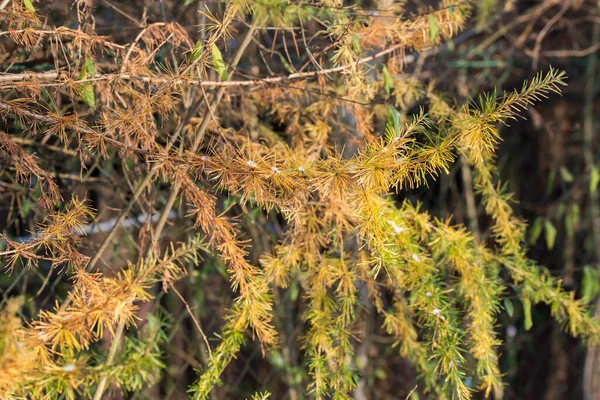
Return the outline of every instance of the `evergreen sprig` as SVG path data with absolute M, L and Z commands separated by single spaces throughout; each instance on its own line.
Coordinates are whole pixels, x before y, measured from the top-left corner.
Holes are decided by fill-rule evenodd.
M 196 42 L 177 22 L 144 23 L 134 40 L 124 46 L 94 32 L 93 10 L 78 1 L 78 29 L 46 27 L 29 3 L 13 0 L 0 14 L 8 39 L 29 52 L 38 46 L 48 49 L 55 71 L 0 76 L 0 115 L 12 132 L 0 134 L 0 154 L 9 159 L 10 168 L 1 172 L 23 186 L 24 200 L 34 196 L 24 188 L 36 186 L 41 222 L 27 242 L 1 235 L 7 246 L 0 253 L 10 273 L 23 264 L 34 270 L 45 260 L 71 278 L 66 299 L 52 298 L 53 308 L 32 306 L 27 318 L 20 312 L 24 299 L 9 299 L 0 311 L 0 398 L 101 398 L 110 384 L 125 392 L 140 392 L 158 382 L 164 373 L 168 323 L 139 311 L 141 302 L 157 302 L 159 290 L 175 292 L 191 313 L 192 308 L 174 286 L 192 272 L 191 281 L 215 263 L 228 277 L 233 294 L 214 347 L 205 339 L 208 352 L 188 393 L 195 399 L 206 399 L 222 381 L 223 373 L 252 337 L 264 353 L 279 345 L 281 331 L 277 325 L 278 293 L 295 288 L 300 307 L 301 383 L 312 398 L 350 399 L 362 378 L 355 359 L 362 314 L 374 312 L 403 357 L 411 361 L 425 385 L 423 391 L 436 398 L 470 399 L 478 392 L 502 394 L 502 375 L 498 361 L 501 342 L 495 331 L 501 302 L 509 285 L 500 272 L 507 269 L 526 310 L 540 302 L 550 305 L 552 316 L 574 335 L 594 344 L 600 341 L 600 323 L 588 314 L 586 301 L 563 289 L 561 282 L 526 257 L 525 224 L 512 211 L 513 195 L 499 181 L 494 154 L 501 137 L 500 130 L 528 106 L 560 91 L 566 75 L 554 69 L 499 97 L 494 91 L 460 105 L 452 103 L 436 86 L 402 74 L 396 52 L 425 51 L 453 36 L 467 24 L 471 7 L 467 2 L 458 9 L 447 0 L 436 8 L 410 14 L 401 2 L 379 1 L 378 8 L 362 14 L 338 2 L 230 1 L 224 7 L 202 10 L 202 40 Z M 79 245 L 95 216 L 88 202 L 75 198 L 63 205 L 58 184 L 46 167 L 52 161 L 31 155 L 14 138 L 27 128 L 42 133 L 66 153 L 79 158 L 80 171 L 93 159 L 93 167 L 117 158 L 128 180 L 130 169 L 143 175 L 109 233 L 91 260 Z M 474 171 L 474 185 L 491 220 L 494 245 L 486 246 L 464 227 L 431 217 L 418 203 L 395 204 L 393 193 L 421 187 L 447 171 L 462 154 Z M 278 75 L 261 78 L 245 72 L 245 80 L 231 81 L 248 46 L 255 42 L 260 57 L 266 48 L 255 36 L 257 30 L 275 27 L 293 35 L 296 54 L 307 53 L 310 60 L 305 66 L 295 65 L 284 38 Z M 111 270 L 97 265 L 126 216 L 138 204 L 142 210 L 161 208 L 159 219 L 140 228 L 139 256 Z M 162 247 L 161 236 L 174 206 L 184 209 L 192 227 L 204 235 L 176 232 L 191 238 Z M 165 202 L 155 201 L 149 193 L 159 192 L 162 183 L 172 188 Z M 373 61 L 391 55 L 379 80 Z M 391 101 L 382 113 L 372 101 L 383 95 Z M 99 341 L 111 337 L 109 353 L 99 355 Z M 409 105 L 417 101 L 428 106 L 409 117 Z M 232 58 L 226 49 L 233 37 L 238 47 Z M 258 392 L 252 399 L 268 399 L 269 392 Z M 322 31 L 306 28 L 315 20 Z M 52 46 L 67 41 L 60 53 Z M 137 335 L 125 333 L 140 325 Z M 190 284 L 192 293 L 205 290 Z M 209 262 L 199 252 L 212 253 Z M 247 32 L 238 42 L 237 30 Z M 87 73 L 73 76 L 83 66 Z

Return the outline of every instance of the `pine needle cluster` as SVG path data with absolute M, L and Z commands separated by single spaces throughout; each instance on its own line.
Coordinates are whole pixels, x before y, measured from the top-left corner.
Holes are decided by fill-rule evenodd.
M 360 378 L 354 358 L 361 315 L 369 304 L 400 355 L 414 365 L 426 392 L 434 398 L 471 399 L 475 393 L 503 393 L 497 326 L 503 297 L 515 290 L 527 315 L 535 303 L 549 304 L 553 317 L 573 335 L 593 344 L 600 342 L 600 324 L 586 311 L 585 302 L 561 287 L 561 282 L 526 257 L 525 223 L 512 213 L 512 196 L 500 182 L 494 157 L 501 129 L 529 105 L 560 92 L 565 73 L 552 69 L 533 78 L 518 91 L 485 94 L 462 105 L 450 103 L 431 83 L 422 82 L 402 72 L 405 52 L 427 50 L 456 35 L 469 21 L 471 5 L 443 0 L 437 7 L 408 13 L 403 2 L 378 1 L 373 11 L 344 6 L 340 1 L 231 0 L 219 8 L 203 10 L 202 38 L 196 41 L 178 23 L 144 23 L 135 39 L 125 45 L 94 33 L 93 10 L 77 0 L 78 28 L 49 28 L 31 1 L 10 0 L 0 12 L 0 36 L 27 50 L 44 49 L 56 63 L 53 71 L 0 74 L 0 116 L 10 132 L 0 132 L 0 153 L 10 164 L 2 173 L 24 187 L 36 187 L 41 221 L 26 242 L 2 233 L 5 245 L 0 254 L 6 273 L 38 268 L 46 261 L 70 278 L 68 295 L 49 308 L 23 313 L 24 298 L 8 299 L 0 312 L 0 398 L 101 398 L 109 390 L 139 392 L 161 380 L 169 320 L 141 312 L 141 304 L 155 301 L 160 290 L 177 293 L 176 283 L 205 268 L 199 253 L 210 254 L 225 266 L 235 298 L 227 309 L 217 340 L 207 344 L 208 355 L 188 393 L 195 399 L 205 399 L 222 381 L 223 372 L 252 338 L 259 343 L 265 356 L 282 344 L 276 324 L 277 293 L 298 288 L 303 306 L 300 342 L 304 363 L 303 387 L 312 398 L 351 399 Z M 64 204 L 58 180 L 44 166 L 49 160 L 30 154 L 15 138 L 27 134 L 49 138 L 57 147 L 70 150 L 83 172 L 88 166 L 117 159 L 140 173 L 118 223 L 139 203 L 158 209 L 158 223 L 144 225 L 139 254 L 116 272 L 98 267 L 104 244 L 90 258 L 81 247 L 86 226 L 95 222 L 96 210 L 75 195 Z M 395 201 L 394 193 L 422 187 L 446 172 L 460 155 L 473 169 L 475 188 L 491 221 L 494 243 L 483 243 L 464 227 L 429 215 L 420 204 Z M 295 32 L 273 66 L 281 73 L 257 77 L 238 65 L 251 45 L 262 55 L 266 48 L 256 38 L 256 31 L 267 29 Z M 281 221 L 282 231 L 267 249 L 248 239 L 242 223 L 231 210 L 233 203 L 247 216 L 253 213 Z M 176 202 L 197 234 L 165 247 L 160 235 Z M 170 188 L 165 202 L 153 202 L 149 193 L 162 185 Z M 289 53 L 307 53 L 309 61 L 301 67 Z M 418 112 L 409 114 L 410 104 L 427 105 Z M 269 392 L 257 392 L 252 399 L 268 399 Z M 108 352 L 98 345 L 109 337 Z M 234 37 L 237 48 L 226 47 Z

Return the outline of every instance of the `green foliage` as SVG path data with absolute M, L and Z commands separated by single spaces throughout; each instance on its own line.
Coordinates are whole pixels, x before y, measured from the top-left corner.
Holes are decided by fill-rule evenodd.
M 59 212 L 52 207 L 63 200 L 53 172 L 49 173 L 8 134 L 0 133 L 0 150 L 11 158 L 15 182 L 25 185 L 37 179 L 43 219 L 27 242 L 1 235 L 7 246 L 0 253 L 10 271 L 25 265 L 36 271 L 48 261 L 70 279 L 65 299 L 56 296 L 54 307 L 32 305 L 31 317 L 22 313 L 23 299 L 9 299 L 0 313 L 0 397 L 67 398 L 110 396 L 111 384 L 126 392 L 141 393 L 164 377 L 169 330 L 179 323 L 179 315 L 165 321 L 139 310 L 142 302 L 162 308 L 161 292 L 175 294 L 198 339 L 198 376 L 187 391 L 193 399 L 206 399 L 223 383 L 224 372 L 253 340 L 276 369 L 287 375 L 284 383 L 317 399 L 351 399 L 363 380 L 367 363 L 359 355 L 360 331 L 368 315 L 394 343 L 394 350 L 414 367 L 423 386 L 420 392 L 433 398 L 466 400 L 478 396 L 503 395 L 497 327 L 502 305 L 510 318 L 514 315 L 513 295 L 522 301 L 525 330 L 532 329 L 534 305 L 544 303 L 571 334 L 595 345 L 600 341 L 600 323 L 589 315 L 586 304 L 598 293 L 597 273 L 584 269 L 581 300 L 562 288 L 561 281 L 526 256 L 526 224 L 512 212 L 513 195 L 500 180 L 495 157 L 503 126 L 515 119 L 526 107 L 561 91 L 566 74 L 551 68 L 516 90 L 499 95 L 495 90 L 461 104 L 450 102 L 434 83 L 401 74 L 394 52 L 421 51 L 455 35 L 465 24 L 471 7 L 441 2 L 440 7 L 413 14 L 406 12 L 403 2 L 388 2 L 374 14 L 357 15 L 357 10 L 329 2 L 301 3 L 280 0 L 234 1 L 201 12 L 207 23 L 199 41 L 176 23 L 146 24 L 128 46 L 109 42 L 106 38 L 62 27 L 52 35 L 77 39 L 62 63 L 84 60 L 78 76 L 43 74 L 38 79 L 54 79 L 43 96 L 38 83 L 18 82 L 0 102 L 0 113 L 16 132 L 27 121 L 64 146 L 75 145 L 76 173 L 102 164 L 111 180 L 118 176 L 133 193 L 127 199 L 114 227 L 92 257 L 83 254 L 81 240 L 97 213 L 75 196 Z M 442 174 L 448 174 L 459 156 L 472 173 L 473 186 L 490 223 L 489 241 L 448 219 L 435 218 L 417 201 L 398 202 L 394 193 L 425 187 Z M 121 265 L 101 256 L 135 206 L 145 215 L 161 209 L 159 217 L 140 227 L 134 247 Z M 264 64 L 269 76 L 233 80 L 247 45 L 259 49 L 247 64 L 257 69 L 256 54 L 264 59 L 269 50 L 256 35 L 280 29 L 284 50 Z M 8 36 L 18 44 L 33 49 L 32 31 L 41 42 L 47 33 L 16 1 L 5 18 L 26 27 Z M 209 341 L 202 328 L 204 295 L 221 273 L 233 290 L 211 298 L 219 328 L 216 341 Z M 557 244 L 558 231 L 550 218 L 538 218 L 530 229 L 530 245 L 543 234 L 549 250 Z M 565 232 L 572 239 L 581 218 L 578 206 L 566 209 Z M 296 66 L 284 36 L 310 56 L 304 66 Z M 160 239 L 175 206 L 182 211 L 170 229 L 168 246 Z M 228 65 L 221 49 L 233 37 L 238 47 Z M 44 95 L 65 107 L 49 112 L 40 106 Z M 92 109 L 82 113 L 75 112 L 73 91 Z M 299 349 L 293 366 L 289 350 L 277 348 L 292 341 Z M 111 345 L 106 355 L 97 344 L 109 331 Z M 566 168 L 558 169 L 563 181 L 574 184 L 576 178 Z M 375 58 L 391 55 L 378 78 Z M 594 192 L 600 179 L 592 168 L 588 187 Z M 89 9 L 78 4 L 78 23 Z M 257 392 L 252 399 L 268 399 L 270 392 Z M 233 35 L 238 29 L 247 32 L 243 39 Z M 116 249 L 125 252 L 125 240 L 120 240 Z M 209 81 L 211 67 L 220 79 Z M 203 261 L 199 252 L 210 254 L 209 261 Z M 28 216 L 30 204 L 19 211 Z M 96 73 L 108 65 L 112 72 Z M 311 49 L 311 40 L 323 45 Z M 411 115 L 414 105 L 424 106 Z
M 497 15 L 500 10 L 500 6 L 501 2 L 498 0 L 482 0 L 477 3 L 477 25 L 478 29 L 482 29 Z
M 217 348 L 213 352 L 209 365 L 205 370 L 198 371 L 200 375 L 199 379 L 189 390 L 194 399 L 200 399 L 207 398 L 214 386 L 222 384 L 220 376 L 225 368 L 236 354 L 239 352 L 246 339 L 244 333 L 247 323 L 241 324 L 240 322 L 243 318 L 244 311 L 236 307 L 230 314 L 228 323 L 222 328 L 221 341 Z
M 387 68 L 384 64 L 382 67 L 382 71 L 384 79 L 384 88 L 386 92 L 386 93 L 389 97 L 391 93 L 391 89 L 393 88 L 393 80 L 387 69 Z
M 118 356 L 116 363 L 108 368 L 103 368 L 101 363 L 100 368 L 105 370 L 111 378 L 111 381 L 117 382 L 120 387 L 129 392 L 140 392 L 143 388 L 156 383 L 160 379 L 164 365 L 162 360 L 163 354 L 161 349 L 167 341 L 167 336 L 165 331 L 168 327 L 164 322 L 150 314 L 146 317 L 147 321 L 146 325 L 141 328 L 137 338 L 126 336 L 121 350 Z
M 600 286 L 598 278 L 598 271 L 590 266 L 585 266 L 583 270 L 582 282 L 581 286 L 582 298 L 591 301 L 598 294 L 600 290 Z
M 428 17 L 429 19 L 429 29 L 430 33 L 429 34 L 429 38 L 432 43 L 434 43 L 436 39 L 439 32 L 439 26 L 435 18 L 431 13 Z
M 36 11 L 35 8 L 32 3 L 31 0 L 23 0 L 23 3 L 27 10 L 34 11 L 34 12 Z
M 228 78 L 228 72 L 227 67 L 224 61 L 221 53 L 218 47 L 214 43 L 212 49 L 212 59 L 213 65 L 219 77 L 222 81 L 226 81 Z
M 255 393 L 252 397 L 252 400 L 266 400 L 270 398 L 271 394 L 267 392 L 257 392 L 259 393 Z
M 524 327 L 526 331 L 530 330 L 533 325 L 531 311 L 531 302 L 528 298 L 524 298 L 523 301 L 524 324 Z
M 191 52 L 190 59 L 191 62 L 195 62 L 201 57 L 202 53 L 203 45 L 201 41 L 198 41 L 194 46 L 194 47 Z
M 284 28 L 285 27 L 293 26 L 300 21 L 306 22 L 314 13 L 314 9 L 307 3 L 303 3 L 289 2 L 285 0 L 236 0 L 236 3 L 249 10 L 252 14 L 254 23 L 265 24 L 271 26 Z
M 389 107 L 388 116 L 385 128 L 386 140 L 391 141 L 398 137 L 401 129 L 401 115 L 394 107 L 390 105 Z
M 85 82 L 80 84 L 78 89 L 81 97 L 82 101 L 92 108 L 95 107 L 95 97 L 94 88 L 91 82 Z M 80 80 L 92 79 L 96 76 L 95 68 L 92 58 L 86 57 L 80 73 Z
M 544 224 L 544 228 L 546 244 L 548 248 L 548 249 L 552 249 L 554 246 L 556 238 L 557 232 L 556 228 L 554 226 L 550 221 L 546 221 Z
M 590 192 L 595 192 L 600 182 L 600 172 L 598 168 L 599 167 L 594 166 L 591 171 L 590 173 L 589 184 L 589 188 Z

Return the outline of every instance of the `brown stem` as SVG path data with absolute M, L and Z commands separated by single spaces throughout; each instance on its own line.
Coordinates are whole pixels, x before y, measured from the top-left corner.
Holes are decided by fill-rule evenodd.
M 154 77 L 115 73 L 101 74 L 97 74 L 94 78 L 82 80 L 75 80 L 72 82 L 91 82 L 95 81 L 116 79 L 131 80 L 140 80 L 144 82 L 161 83 L 170 83 L 176 85 L 186 84 L 207 87 L 238 87 L 255 86 L 309 78 L 321 75 L 326 75 L 331 73 L 344 71 L 348 69 L 374 60 L 384 56 L 404 47 L 404 44 L 396 44 L 385 49 L 371 56 L 362 59 L 355 63 L 324 69 L 314 71 L 294 73 L 288 75 L 258 79 L 235 81 L 208 81 L 196 79 Z M 58 72 L 32 73 L 29 72 L 25 73 L 0 75 L 0 82 L 13 82 L 27 80 L 47 81 L 57 79 L 63 74 Z M 67 84 L 62 82 L 55 82 L 57 86 Z
M 112 340 L 108 355 L 104 366 L 110 366 L 113 362 L 118 348 L 121 342 L 121 338 L 123 334 L 125 326 L 124 322 L 119 324 Z M 108 375 L 105 373 L 99 381 L 96 391 L 94 395 L 93 400 L 101 400 L 107 381 Z
M 160 237 L 168 215 L 171 210 L 177 196 L 181 187 L 180 183 L 176 182 L 171 193 L 168 201 L 161 215 L 155 231 L 155 238 Z M 125 326 L 125 321 L 122 321 L 119 325 L 112 340 L 105 366 L 109 366 L 113 364 L 115 354 L 120 344 L 121 339 Z M 231 75 L 233 75 L 234 70 L 241 58 L 243 53 L 249 44 L 256 30 L 253 25 L 247 33 L 239 47 L 231 63 Z M 210 112 L 207 112 L 199 129 L 196 138 L 192 147 L 192 152 L 196 150 L 202 141 L 205 132 L 211 119 Z M 137 198 L 142 193 L 144 189 L 151 181 L 153 174 L 152 172 L 158 170 L 155 166 L 138 187 L 134 195 L 134 199 L 128 203 L 126 209 L 130 209 L 133 204 L 137 193 Z M 92 400 L 100 400 L 104 391 L 108 377 L 105 373 L 100 379 L 97 389 Z M 225 91 L 225 87 L 221 86 L 215 97 L 209 107 L 212 109 L 217 107 Z M 100 257 L 101 251 L 98 251 L 94 257 L 95 263 Z M 105 249 L 109 240 L 105 240 L 100 250 Z M 113 236 L 116 229 L 113 229 L 109 235 Z M 116 222 L 115 227 L 119 226 L 120 221 Z M 125 212 L 121 213 L 124 219 Z M 151 247 L 149 251 L 153 251 Z
M 476 202 L 475 201 L 475 196 L 472 179 L 472 172 L 470 166 L 462 156 L 460 157 L 461 174 L 464 188 L 464 194 L 466 202 L 468 225 L 469 229 L 473 234 L 475 238 L 480 239 L 480 232 L 478 223 Z

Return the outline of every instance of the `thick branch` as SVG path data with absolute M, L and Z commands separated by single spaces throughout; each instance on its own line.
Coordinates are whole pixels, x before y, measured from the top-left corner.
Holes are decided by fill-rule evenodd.
M 234 81 L 208 81 L 183 77 L 175 78 L 159 76 L 143 76 L 117 73 L 97 74 L 94 78 L 82 80 L 75 79 L 71 82 L 77 83 L 110 80 L 116 79 L 129 80 L 137 80 L 150 83 L 167 83 L 175 85 L 181 85 L 185 84 L 206 87 L 238 87 L 257 86 L 289 81 L 305 79 L 321 75 L 326 75 L 347 70 L 357 65 L 363 64 L 384 56 L 404 47 L 404 44 L 396 44 L 371 56 L 359 60 L 358 62 L 336 67 L 314 71 L 295 73 L 283 76 L 262 78 L 258 79 Z M 55 72 L 33 73 L 27 72 L 25 73 L 0 75 L 0 82 L 15 82 L 33 80 L 37 82 L 44 81 L 52 81 L 60 78 L 66 74 L 59 72 Z M 66 85 L 66 82 L 62 80 L 45 85 L 59 86 Z M 413 62 L 411 55 L 408 55 L 406 62 Z

